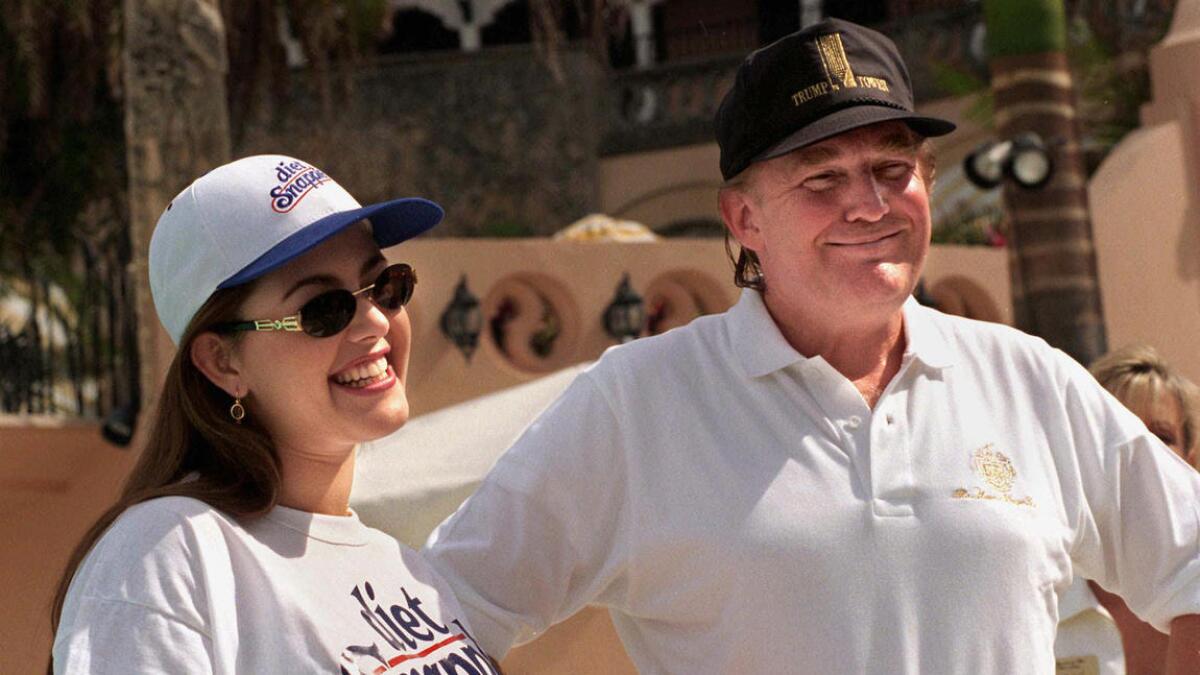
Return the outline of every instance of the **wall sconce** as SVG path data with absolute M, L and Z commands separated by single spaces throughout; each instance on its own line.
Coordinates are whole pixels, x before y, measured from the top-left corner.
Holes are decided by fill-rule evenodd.
M 964 170 L 969 180 L 980 189 L 990 189 L 999 185 L 1006 176 L 1024 189 L 1037 189 L 1043 187 L 1053 175 L 1054 163 L 1045 141 L 1036 133 L 1028 132 L 1019 135 L 1010 140 L 987 142 L 969 154 L 964 161 Z
M 603 317 L 603 321 L 606 332 L 621 343 L 628 342 L 636 338 L 641 334 L 645 318 L 643 299 L 631 288 L 628 272 L 622 278 L 613 299 L 605 310 Z
M 139 409 L 139 403 L 135 402 L 117 407 L 111 411 L 105 419 L 101 428 L 101 435 L 108 442 L 119 447 L 128 447 L 134 435 Z
M 467 286 L 466 276 L 464 274 L 457 285 L 453 299 L 441 315 L 440 324 L 443 334 L 461 350 L 468 362 L 477 346 L 483 322 L 479 299 L 471 293 Z

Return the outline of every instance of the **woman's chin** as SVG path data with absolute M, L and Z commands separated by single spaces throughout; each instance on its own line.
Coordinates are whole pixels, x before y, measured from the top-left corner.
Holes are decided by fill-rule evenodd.
M 397 401 L 387 403 L 374 410 L 362 421 L 361 428 L 365 437 L 363 441 L 372 441 L 390 435 L 405 425 L 409 418 L 409 406 L 406 398 L 402 394 Z

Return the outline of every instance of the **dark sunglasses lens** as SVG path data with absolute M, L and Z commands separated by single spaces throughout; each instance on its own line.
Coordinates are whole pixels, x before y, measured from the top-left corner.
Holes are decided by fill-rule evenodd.
M 340 332 L 350 323 L 356 311 L 356 300 L 350 291 L 340 289 L 322 293 L 303 305 L 300 310 L 300 321 L 303 332 L 314 337 L 328 337 Z
M 408 265 L 402 263 L 387 267 L 377 279 L 371 292 L 372 301 L 379 307 L 390 311 L 394 311 L 407 304 L 412 296 L 416 281 L 415 271 Z

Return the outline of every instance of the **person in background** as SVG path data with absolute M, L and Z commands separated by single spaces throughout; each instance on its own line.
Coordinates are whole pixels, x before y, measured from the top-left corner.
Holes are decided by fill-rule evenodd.
M 1065 672 L 1071 663 L 1096 662 L 1100 675 L 1157 675 L 1166 671 L 1169 637 L 1137 617 L 1119 596 L 1108 592 L 1092 581 L 1076 576 L 1070 587 L 1060 595 L 1060 623 L 1055 647 L 1056 657 Z M 1092 364 L 1089 370 L 1099 383 L 1142 420 L 1148 429 L 1181 458 L 1195 466 L 1198 405 L 1196 387 L 1192 382 L 1175 372 L 1153 347 L 1138 344 L 1112 351 Z
M 364 207 L 324 172 L 292 157 L 263 154 L 226 164 L 200 177 L 166 206 L 150 242 L 149 273 L 155 309 L 177 349 L 169 368 L 145 447 L 118 500 L 84 536 L 61 582 L 53 611 L 53 672 L 72 675 L 143 673 L 342 673 L 378 673 L 403 663 L 403 670 L 488 675 L 497 671 L 473 639 L 451 591 L 417 553 L 366 525 L 348 508 L 357 444 L 386 435 L 407 422 L 409 409 L 405 390 L 412 330 L 404 307 L 413 293 L 417 274 L 405 263 L 389 264 L 381 251 L 434 227 L 443 218 L 440 206 L 419 198 L 400 199 Z
M 1097 381 L 1140 418 L 1146 424 L 1147 428 L 1184 460 L 1195 466 L 1200 458 L 1196 455 L 1198 415 L 1198 407 L 1196 385 L 1173 370 L 1154 348 L 1147 345 L 1132 345 L 1109 353 L 1092 364 L 1089 369 Z
M 725 225 L 740 248 L 734 274 L 743 294 L 729 311 L 610 349 L 525 431 L 461 508 L 432 534 L 424 550 L 458 595 L 482 644 L 497 657 L 589 604 L 607 607 L 633 663 L 641 674 L 1048 675 L 1055 670 L 1056 591 L 1068 584 L 1073 566 L 1116 589 L 1156 626 L 1170 630 L 1173 675 L 1196 672 L 1200 658 L 1200 480 L 1066 354 L 1009 327 L 950 316 L 917 304 L 911 297 L 929 251 L 934 154 L 928 138 L 949 133 L 955 125 L 914 111 L 910 77 L 895 45 L 879 32 L 831 18 L 753 52 L 742 62 L 715 118 L 723 185 L 716 196 Z

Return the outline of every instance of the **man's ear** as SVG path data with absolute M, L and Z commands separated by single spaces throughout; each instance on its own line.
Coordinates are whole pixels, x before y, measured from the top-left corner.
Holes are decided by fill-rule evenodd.
M 231 396 L 236 398 L 245 395 L 246 392 L 243 387 L 243 376 L 229 340 L 211 331 L 200 333 L 192 342 L 190 350 L 190 357 L 193 363 L 211 382 Z
M 750 194 L 744 189 L 737 187 L 722 188 L 718 194 L 719 208 L 724 222 L 730 233 L 742 247 L 756 252 L 761 249 L 761 233 L 758 226 L 757 205 Z

